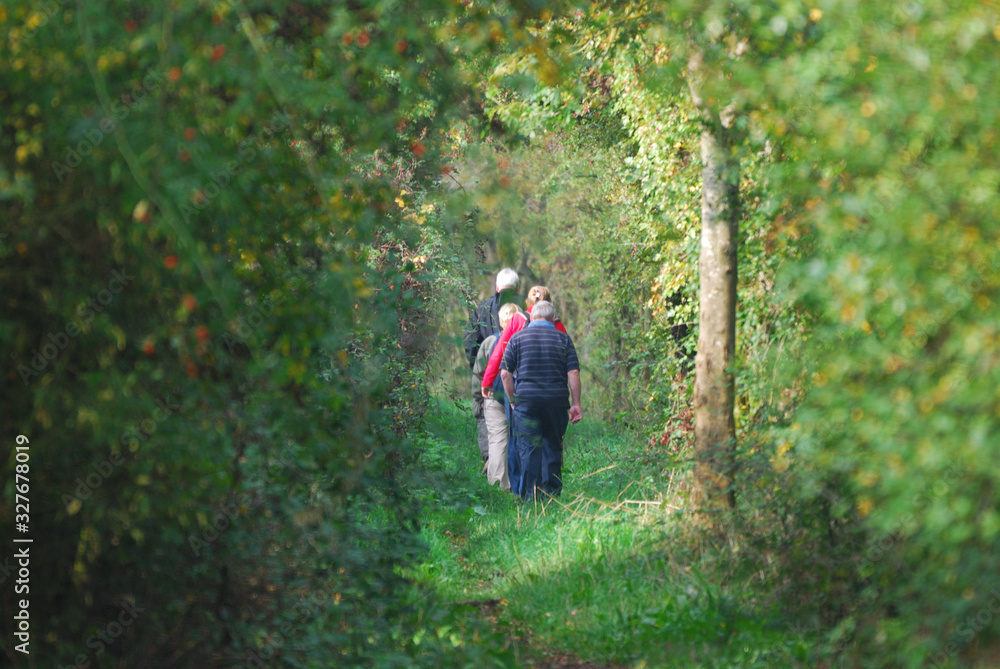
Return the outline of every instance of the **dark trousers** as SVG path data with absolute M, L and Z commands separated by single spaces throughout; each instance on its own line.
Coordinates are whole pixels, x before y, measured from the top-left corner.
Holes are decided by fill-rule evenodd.
M 511 490 L 525 499 L 531 499 L 536 493 L 536 488 L 554 496 L 561 492 L 562 440 L 568 425 L 568 410 L 564 407 L 553 407 L 521 401 L 512 408 L 513 420 L 512 432 L 514 443 L 514 455 L 517 477 L 517 489 L 514 474 L 510 474 Z
M 477 426 L 477 442 L 480 454 L 483 461 L 487 461 L 489 454 L 489 443 L 488 434 L 485 416 L 476 416 Z
M 521 482 L 522 478 L 519 464 L 516 452 L 516 441 L 515 418 L 514 413 L 506 395 L 503 400 L 505 411 L 508 421 L 508 436 L 507 459 L 508 479 L 510 483 L 512 493 L 516 495 L 521 495 Z

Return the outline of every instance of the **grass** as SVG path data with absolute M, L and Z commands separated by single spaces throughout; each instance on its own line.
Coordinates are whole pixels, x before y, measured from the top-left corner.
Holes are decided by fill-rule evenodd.
M 525 503 L 485 483 L 470 414 L 456 406 L 438 403 L 429 423 L 414 488 L 424 503 L 422 535 L 430 549 L 425 560 L 407 573 L 424 589 L 451 603 L 479 604 L 495 633 L 488 643 L 510 645 L 515 667 L 536 662 L 548 667 L 545 658 L 561 653 L 613 667 L 664 667 L 791 666 L 806 655 L 806 644 L 775 617 L 762 618 L 739 588 L 719 585 L 704 560 L 697 560 L 678 539 L 678 505 L 670 473 L 635 435 L 587 423 L 569 427 L 565 447 L 563 497 L 544 504 Z

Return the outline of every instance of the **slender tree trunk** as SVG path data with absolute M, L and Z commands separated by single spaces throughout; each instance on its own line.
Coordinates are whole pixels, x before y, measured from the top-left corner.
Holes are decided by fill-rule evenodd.
M 692 60 L 690 81 L 693 98 L 704 122 L 701 144 L 703 166 L 702 223 L 699 268 L 700 287 L 699 304 L 699 337 L 695 368 L 694 402 L 696 459 L 694 501 L 697 507 L 735 507 L 735 494 L 732 484 L 735 467 L 734 378 L 730 368 L 734 359 L 737 292 L 737 262 L 740 165 L 735 153 L 732 120 L 728 112 L 712 112 L 699 95 L 698 61 Z

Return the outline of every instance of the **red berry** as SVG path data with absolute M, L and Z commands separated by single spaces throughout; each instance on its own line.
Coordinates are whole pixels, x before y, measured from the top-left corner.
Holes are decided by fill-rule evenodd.
M 164 260 L 164 266 L 168 269 L 174 269 L 178 263 L 178 259 L 176 255 L 167 255 Z

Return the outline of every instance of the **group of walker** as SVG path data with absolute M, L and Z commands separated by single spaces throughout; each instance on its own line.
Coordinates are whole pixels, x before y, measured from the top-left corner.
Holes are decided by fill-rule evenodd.
M 557 317 L 546 286 L 534 286 L 528 292 L 524 311 L 516 303 L 519 277 L 513 268 L 505 268 L 496 275 L 494 294 L 475 308 L 465 338 L 466 355 L 473 372 L 473 410 L 477 423 L 479 448 L 488 482 L 528 500 L 543 491 L 542 497 L 559 495 L 562 487 L 562 440 L 569 423 L 577 423 L 582 417 L 579 363 L 574 344 Z

